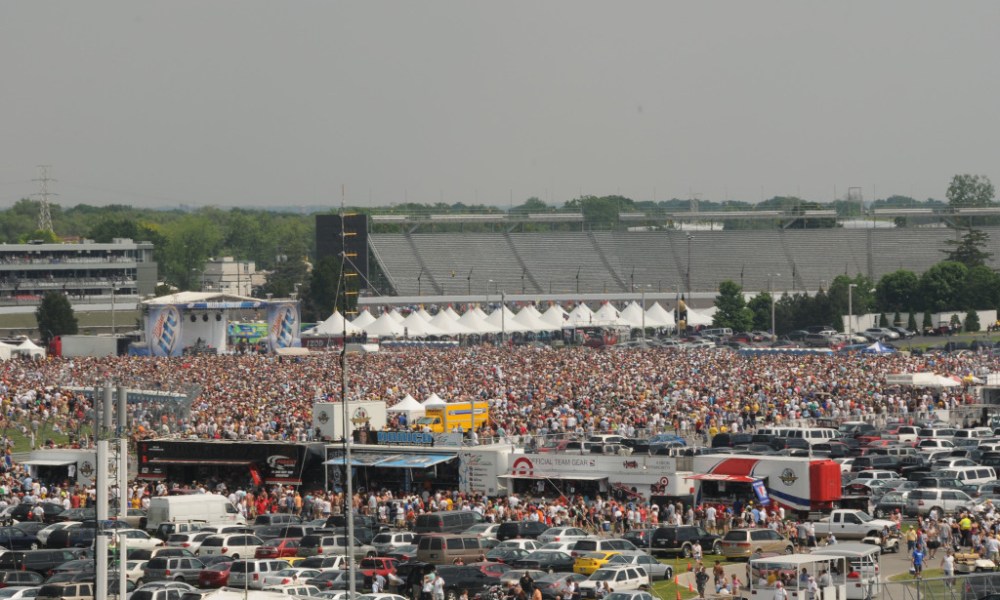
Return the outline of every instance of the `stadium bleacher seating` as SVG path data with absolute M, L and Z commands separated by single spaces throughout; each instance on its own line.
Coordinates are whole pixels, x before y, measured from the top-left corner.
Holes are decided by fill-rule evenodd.
M 955 239 L 955 230 L 942 228 L 898 228 L 864 229 L 818 229 L 707 231 L 686 231 L 602 232 L 561 231 L 533 233 L 458 233 L 372 234 L 371 240 L 399 295 L 416 295 L 422 262 L 445 294 L 465 294 L 469 288 L 468 273 L 472 269 L 472 292 L 521 293 L 523 268 L 528 270 L 523 284 L 527 293 L 573 293 L 578 287 L 582 293 L 627 292 L 633 281 L 638 289 L 663 291 L 684 290 L 690 244 L 691 289 L 696 292 L 714 292 L 726 278 L 741 283 L 746 291 L 768 290 L 770 274 L 776 291 L 814 291 L 829 284 L 837 275 L 867 274 L 877 281 L 881 276 L 902 268 L 921 273 L 944 257 L 945 240 Z M 1000 243 L 1000 227 L 985 227 L 993 252 Z M 424 295 L 437 293 L 424 277 L 421 288 Z

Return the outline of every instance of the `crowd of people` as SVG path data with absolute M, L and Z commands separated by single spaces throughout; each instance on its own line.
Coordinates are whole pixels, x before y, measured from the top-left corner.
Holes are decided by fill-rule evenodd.
M 412 349 L 359 356 L 349 364 L 347 389 L 350 400 L 385 400 L 390 407 L 408 394 L 421 400 L 435 393 L 447 401 L 491 401 L 490 423 L 482 435 L 504 438 L 553 434 L 614 432 L 628 435 L 664 432 L 699 435 L 712 429 L 745 430 L 759 425 L 822 418 L 874 418 L 881 415 L 926 416 L 930 410 L 974 401 L 964 387 L 936 391 L 889 387 L 884 383 L 886 374 L 929 371 L 961 378 L 997 371 L 998 360 L 991 355 L 774 355 L 750 357 L 727 351 L 687 351 L 643 349 L 598 352 L 590 349 L 498 348 L 485 346 L 447 349 Z M 260 354 L 158 358 L 135 357 L 50 359 L 38 362 L 8 361 L 0 366 L 0 394 L 3 410 L 0 428 L 16 427 L 41 444 L 46 432 L 74 434 L 92 417 L 91 402 L 81 388 L 91 389 L 107 379 L 128 387 L 190 394 L 190 400 L 130 404 L 131 430 L 136 437 L 176 436 L 209 439 L 305 441 L 315 439 L 311 407 L 315 401 L 338 401 L 341 396 L 340 364 L 337 353 L 319 353 L 292 359 Z

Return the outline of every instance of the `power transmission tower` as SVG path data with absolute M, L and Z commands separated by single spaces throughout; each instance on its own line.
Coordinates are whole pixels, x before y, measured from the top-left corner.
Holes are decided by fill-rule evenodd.
M 40 200 L 40 211 L 38 219 L 38 229 L 42 231 L 53 232 L 50 210 L 49 197 L 58 195 L 48 191 L 48 184 L 51 180 L 54 183 L 55 179 L 50 178 L 48 173 L 49 165 L 39 165 L 39 177 L 34 180 L 40 184 L 39 192 L 33 195 Z

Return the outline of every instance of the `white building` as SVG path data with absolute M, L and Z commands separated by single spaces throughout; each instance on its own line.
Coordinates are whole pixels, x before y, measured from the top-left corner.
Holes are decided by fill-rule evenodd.
M 236 260 L 232 257 L 220 257 L 211 259 L 205 263 L 202 280 L 203 291 L 230 294 L 239 296 L 250 297 L 254 288 L 262 286 L 265 282 L 263 273 L 257 273 L 254 261 L 242 261 Z

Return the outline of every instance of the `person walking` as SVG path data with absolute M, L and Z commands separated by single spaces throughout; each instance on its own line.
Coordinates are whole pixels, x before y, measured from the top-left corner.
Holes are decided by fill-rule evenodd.
M 704 566 L 701 566 L 697 571 L 695 575 L 695 582 L 698 594 L 700 598 L 705 598 L 705 592 L 707 583 L 709 580 L 709 576 Z

